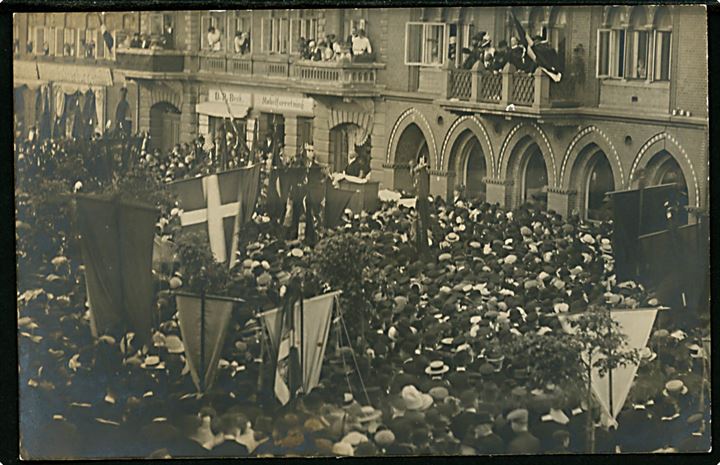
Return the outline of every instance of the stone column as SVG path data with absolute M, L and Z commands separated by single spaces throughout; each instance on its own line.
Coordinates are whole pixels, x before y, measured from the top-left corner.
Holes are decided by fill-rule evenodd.
M 198 115 L 196 111 L 197 95 L 196 90 L 193 85 L 188 84 L 184 85 L 182 90 L 183 94 L 180 123 L 181 132 L 180 137 L 180 142 L 191 142 L 198 135 Z
M 298 140 L 297 115 L 284 115 L 284 125 L 285 129 L 284 140 L 284 152 L 286 157 L 294 156 L 298 150 L 297 144 Z
M 503 208 L 508 208 L 510 207 L 513 184 L 513 180 L 505 180 L 486 178 L 484 180 L 486 184 L 486 201 L 491 204 L 497 203 Z
M 446 171 L 434 170 L 430 170 L 430 192 L 432 196 L 440 196 L 446 199 L 451 198 L 454 186 L 454 173 Z
M 552 188 L 548 188 L 547 193 L 547 206 L 548 210 L 553 210 L 565 217 L 571 214 L 575 206 L 576 192 L 573 190 L 565 190 Z

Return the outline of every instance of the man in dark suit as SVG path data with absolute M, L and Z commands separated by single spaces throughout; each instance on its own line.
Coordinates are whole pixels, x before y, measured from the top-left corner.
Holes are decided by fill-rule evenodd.
M 215 457 L 247 457 L 249 453 L 248 449 L 245 445 L 238 442 L 237 438 L 242 435 L 242 430 L 248 421 L 239 415 L 227 414 L 220 419 L 220 428 L 222 435 L 222 442 L 214 446 L 210 454 Z
M 508 445 L 506 452 L 509 454 L 538 454 L 541 450 L 540 440 L 528 431 L 528 420 L 529 414 L 527 409 L 516 409 L 508 414 L 507 418 L 511 425 L 514 435 Z
M 492 430 L 493 421 L 491 415 L 485 412 L 479 412 L 476 417 L 474 432 L 474 439 L 472 445 L 478 455 L 486 455 L 503 454 L 505 451 L 505 444 L 501 437 Z

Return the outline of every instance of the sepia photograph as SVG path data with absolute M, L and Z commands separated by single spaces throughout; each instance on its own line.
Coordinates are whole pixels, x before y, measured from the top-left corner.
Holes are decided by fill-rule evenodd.
M 23 460 L 451 456 L 707 453 L 711 451 L 710 172 L 709 164 L 708 9 L 702 4 L 446 6 L 435 7 L 283 8 L 122 11 L 39 9 L 12 14 L 12 110 L 15 228 L 19 456 Z

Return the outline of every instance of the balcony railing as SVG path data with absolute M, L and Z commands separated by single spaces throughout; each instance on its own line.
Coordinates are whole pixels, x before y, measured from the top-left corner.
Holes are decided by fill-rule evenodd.
M 377 73 L 385 65 L 376 63 L 326 62 L 294 59 L 286 56 L 230 55 L 206 53 L 198 54 L 199 71 L 204 73 L 223 74 L 234 76 L 253 76 L 294 81 L 298 87 L 302 87 L 310 92 L 333 93 L 364 93 L 376 91 Z M 470 93 L 469 73 L 466 78 L 466 92 L 469 99 Z
M 460 69 L 451 69 L 449 78 L 450 80 L 451 94 L 460 100 L 470 100 L 472 92 L 472 70 Z
M 159 72 L 182 72 L 184 68 L 184 52 L 174 50 L 154 49 L 126 48 L 120 48 L 116 50 L 116 61 L 119 68 L 138 71 Z
M 568 81 L 555 83 L 539 68 L 532 74 L 519 72 L 509 63 L 500 73 L 481 72 L 477 67 L 471 70 L 448 69 L 446 74 L 445 91 L 445 96 L 447 100 L 493 105 L 489 108 L 504 109 L 511 104 L 517 107 L 524 107 L 536 110 L 553 107 L 570 106 L 574 105 L 574 84 Z

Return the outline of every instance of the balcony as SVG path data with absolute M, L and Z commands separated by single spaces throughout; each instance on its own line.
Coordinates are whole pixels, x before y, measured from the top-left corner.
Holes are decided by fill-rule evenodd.
M 577 106 L 573 83 L 567 79 L 555 84 L 542 70 L 538 69 L 532 74 L 518 72 L 509 63 L 500 73 L 484 73 L 475 68 L 471 70 L 459 69 L 445 69 L 440 80 L 441 105 L 451 108 L 455 107 L 471 110 L 481 110 L 506 112 L 513 111 L 523 114 L 536 115 L 554 109 Z
M 234 79 L 261 78 L 261 81 L 253 80 L 271 85 L 290 86 L 294 89 L 307 93 L 327 95 L 358 96 L 376 95 L 379 91 L 377 83 L 377 70 L 384 68 L 384 64 L 373 63 L 318 62 L 306 60 L 300 60 L 284 55 L 269 55 L 265 56 L 253 55 L 234 55 L 203 53 L 198 55 L 198 68 L 201 75 Z
M 184 68 L 184 52 L 174 50 L 156 49 L 124 48 L 116 49 L 116 60 L 118 68 L 134 71 L 153 73 L 173 73 L 182 72 Z

